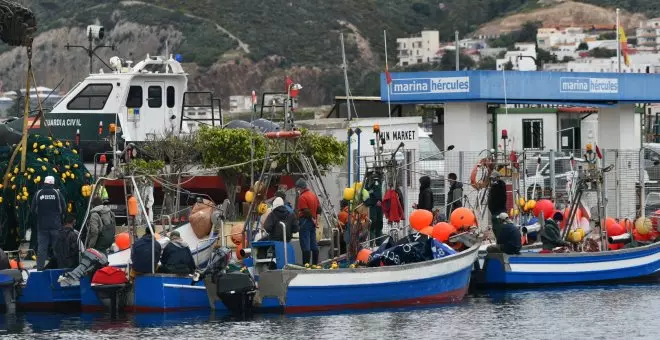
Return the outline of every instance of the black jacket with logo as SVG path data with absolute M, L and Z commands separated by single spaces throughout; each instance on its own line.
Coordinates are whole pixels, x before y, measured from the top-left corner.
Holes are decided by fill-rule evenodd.
M 63 215 L 66 211 L 66 203 L 64 198 L 60 191 L 54 188 L 53 185 L 46 184 L 41 190 L 37 191 L 33 199 L 31 209 L 36 219 L 38 230 L 56 230 L 62 227 L 62 219 Z

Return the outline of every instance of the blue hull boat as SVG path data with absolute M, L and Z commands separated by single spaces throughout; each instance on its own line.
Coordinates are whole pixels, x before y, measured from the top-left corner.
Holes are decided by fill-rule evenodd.
M 42 311 L 55 310 L 62 310 L 63 308 L 76 309 L 80 307 L 81 296 L 79 287 L 62 287 L 58 281 L 59 276 L 70 270 L 66 269 L 53 269 L 41 271 L 30 271 L 26 282 L 20 288 L 16 302 L 17 309 L 22 310 Z
M 482 268 L 474 271 L 475 281 L 480 288 L 508 288 L 553 285 L 567 285 L 576 284 L 655 280 L 660 271 L 660 243 L 655 243 L 650 245 L 634 248 L 603 252 L 557 253 L 542 254 L 538 253 L 523 253 L 519 255 L 493 254 L 485 255 Z
M 218 295 L 229 309 L 236 312 L 248 301 L 253 312 L 304 313 L 431 305 L 457 302 L 463 299 L 468 290 L 473 266 L 477 258 L 479 245 L 475 245 L 465 251 L 445 257 L 422 262 L 392 266 L 364 268 L 350 268 L 330 270 L 282 269 L 268 270 L 259 274 L 257 291 L 244 293 L 254 295 L 247 298 L 231 297 L 235 294 L 228 291 L 222 294 L 223 286 L 236 280 L 230 277 L 224 282 L 217 282 L 220 287 Z M 260 262 L 258 257 L 254 262 Z
M 160 312 L 181 311 L 199 309 L 209 309 L 209 301 L 203 281 L 193 282 L 192 278 L 168 274 L 146 274 L 137 276 L 133 283 L 126 286 L 119 299 L 126 299 L 119 304 L 124 311 L 139 312 Z M 80 288 L 82 310 L 88 312 L 104 310 L 109 308 L 109 299 L 101 299 L 88 278 L 82 278 Z

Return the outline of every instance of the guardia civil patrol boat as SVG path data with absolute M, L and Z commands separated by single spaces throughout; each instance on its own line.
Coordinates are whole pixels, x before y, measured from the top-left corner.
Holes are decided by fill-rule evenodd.
M 114 124 L 121 129 L 118 135 L 120 143 L 129 142 L 141 142 L 165 132 L 186 133 L 196 128 L 201 124 L 220 126 L 222 122 L 219 101 L 211 92 L 191 92 L 187 90 L 188 77 L 180 63 L 181 56 L 153 56 L 147 55 L 145 59 L 132 66 L 132 62 L 116 57 L 110 59 L 111 72 L 106 73 L 102 71 L 92 74 L 76 85 L 38 120 L 36 111 L 28 117 L 30 129 L 29 133 L 43 134 L 79 145 L 83 159 L 87 163 L 93 163 L 99 154 L 110 152 L 112 147 L 107 140 L 109 125 Z M 23 126 L 23 117 L 10 117 L 0 125 L 0 145 L 11 145 L 17 143 L 21 138 Z

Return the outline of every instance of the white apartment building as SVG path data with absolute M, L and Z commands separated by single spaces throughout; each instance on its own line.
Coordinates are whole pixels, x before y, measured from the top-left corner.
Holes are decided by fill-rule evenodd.
M 539 48 L 547 50 L 551 50 L 551 49 L 569 45 L 571 46 L 583 42 L 592 36 L 585 33 L 582 27 L 569 27 L 564 29 L 550 28 L 539 28 L 537 34 L 537 43 Z
M 513 66 L 513 70 L 522 71 L 537 71 L 535 60 L 537 56 L 535 43 L 515 43 L 515 51 L 507 51 L 503 59 L 497 59 L 496 63 L 497 67 L 497 70 L 503 70 L 509 61 Z
M 658 51 L 660 48 L 660 18 L 654 18 L 640 23 L 640 26 L 636 29 L 637 43 L 639 49 Z
M 544 65 L 544 71 L 571 72 L 607 72 L 614 73 L 618 72 L 618 63 L 615 56 L 612 58 L 586 58 L 580 59 L 566 63 Z M 646 73 L 648 68 L 648 73 L 660 73 L 660 55 L 656 54 L 635 54 L 630 56 L 631 61 L 630 66 L 626 66 L 622 58 L 621 69 L 621 73 Z
M 397 38 L 397 48 L 398 66 L 405 66 L 423 63 L 427 63 L 433 61 L 439 49 L 440 45 L 439 31 L 422 31 L 420 35 L 418 36 L 406 38 Z
M 252 111 L 252 101 L 251 96 L 235 95 L 229 97 L 229 113 Z

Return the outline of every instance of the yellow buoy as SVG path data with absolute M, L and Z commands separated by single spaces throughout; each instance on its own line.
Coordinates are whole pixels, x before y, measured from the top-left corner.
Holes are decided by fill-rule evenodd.
M 343 192 L 343 199 L 345 200 L 352 201 L 355 195 L 355 189 L 353 188 L 345 188 Z
M 650 219 L 649 218 L 645 218 L 639 217 L 635 222 L 635 228 L 640 235 L 646 235 L 651 231 L 652 227 L 652 223 Z
M 268 205 L 267 204 L 262 202 L 262 203 L 259 204 L 257 210 L 258 214 L 262 215 L 263 214 L 267 211 L 268 207 Z
M 245 194 L 245 201 L 248 203 L 252 203 L 254 200 L 254 192 L 250 191 L 247 191 Z

